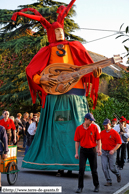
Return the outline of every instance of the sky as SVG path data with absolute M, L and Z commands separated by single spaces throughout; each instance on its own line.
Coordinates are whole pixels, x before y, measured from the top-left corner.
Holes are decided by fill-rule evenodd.
M 80 28 L 84 28 L 78 30 L 73 33 L 85 39 L 87 43 L 83 44 L 87 50 L 94 52 L 109 58 L 114 56 L 112 55 L 116 55 L 119 54 L 123 57 L 126 53 L 126 49 L 125 51 L 124 45 L 128 47 L 128 42 L 127 42 L 123 44 L 122 41 L 126 38 L 120 38 L 116 39 L 116 37 L 121 34 L 119 34 L 120 27 L 123 23 L 122 31 L 124 31 L 126 27 L 127 25 L 128 27 L 129 11 L 128 12 L 129 4 L 129 0 L 76 0 L 75 4 L 74 2 L 76 14 L 72 19 L 78 24 Z M 16 9 L 20 5 L 32 4 L 33 3 L 38 1 L 36 0 L 6 0 L 0 2 L 0 9 Z M 56 1 L 68 3 L 71 1 L 69 0 L 56 0 Z M 123 60 L 123 64 L 126 65 L 127 58 L 126 58 L 124 59 Z M 111 30 L 109 31 L 106 30 Z M 103 37 L 108 37 L 106 38 Z

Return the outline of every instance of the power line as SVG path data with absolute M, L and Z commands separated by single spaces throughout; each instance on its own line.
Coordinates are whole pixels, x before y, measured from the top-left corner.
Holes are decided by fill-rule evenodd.
M 80 29 L 87 30 L 100 31 L 113 32 L 119 33 L 124 32 L 126 31 L 122 31 L 110 30 L 102 29 L 98 29 L 86 28 L 78 28 Z
M 118 33 L 114 33 L 114 34 L 100 38 L 94 40 L 88 41 L 87 40 L 86 44 L 89 43 L 100 40 L 106 38 L 116 35 Z
M 78 29 L 88 30 L 101 31 L 112 32 L 116 32 L 114 34 L 103 37 L 93 40 L 85 42 L 87 43 L 85 44 L 89 43 L 100 40 L 110 37 L 115 35 L 120 34 L 122 33 L 123 35 L 123 32 L 126 32 L 124 31 L 117 31 L 111 30 L 99 29 L 85 28 L 80 28 Z M 30 25 L 34 25 L 29 23 L 24 23 L 24 26 L 26 24 Z M 8 22 L 10 22 L 9 20 Z M 1 22 L 1 21 L 0 20 L 0 22 Z
M 86 28 L 78 28 L 80 29 L 87 30 L 100 31 L 113 32 L 119 33 L 124 32 L 126 31 L 120 31 L 112 30 L 100 29 Z M 13 24 L 13 21 L 12 20 L 8 21 L 4 21 L 0 20 L 0 22 L 4 22 L 8 23 L 12 22 Z M 23 23 L 26 24 L 31 24 L 29 23 Z M 1 18 L 1 17 L 0 16 L 0 18 Z

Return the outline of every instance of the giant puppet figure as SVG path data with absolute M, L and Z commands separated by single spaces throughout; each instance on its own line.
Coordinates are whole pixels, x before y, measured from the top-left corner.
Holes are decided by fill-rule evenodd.
M 36 93 L 38 93 L 41 99 L 42 103 L 41 114 L 40 119 L 36 133 L 33 141 L 27 153 L 24 158 L 22 163 L 22 167 L 27 168 L 46 170 L 78 170 L 79 168 L 78 162 L 75 158 L 75 152 L 74 135 L 76 127 L 82 123 L 85 114 L 89 111 L 87 102 L 86 98 L 86 94 L 88 94 L 89 90 L 90 83 L 92 83 L 91 96 L 94 102 L 94 106 L 96 105 L 98 88 L 99 82 L 99 78 L 95 78 L 92 73 L 86 74 L 80 80 L 78 73 L 75 73 L 69 81 L 65 82 L 65 84 L 59 84 L 55 88 L 55 94 L 52 90 L 52 87 L 54 87 L 61 78 L 62 80 L 69 72 L 69 68 L 73 72 L 78 67 L 88 64 L 93 63 L 93 61 L 86 50 L 79 41 L 70 41 L 65 40 L 64 35 L 64 19 L 75 1 L 76 0 L 72 0 L 68 6 L 60 6 L 57 10 L 58 16 L 57 21 L 51 24 L 38 12 L 35 10 L 30 8 L 24 9 L 19 12 L 13 13 L 12 20 L 16 21 L 17 15 L 27 17 L 39 21 L 47 31 L 47 33 L 49 44 L 48 46 L 42 48 L 34 57 L 26 69 L 27 78 L 33 103 L 35 103 L 36 99 Z M 34 12 L 35 15 L 33 15 L 22 13 L 28 10 Z M 57 65 L 51 68 L 45 73 L 46 68 L 53 64 Z M 85 170 L 90 170 L 88 164 Z M 57 78 L 61 73 L 60 79 Z M 68 67 L 70 63 L 72 67 Z M 56 77 L 52 77 L 53 73 Z M 70 86 L 70 90 L 66 89 Z M 73 87 L 70 85 L 74 83 Z M 61 65 L 65 64 L 65 66 Z

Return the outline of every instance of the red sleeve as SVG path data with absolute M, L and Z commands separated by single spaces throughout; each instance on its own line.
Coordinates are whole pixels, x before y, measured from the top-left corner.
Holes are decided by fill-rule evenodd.
M 77 127 L 75 132 L 74 141 L 79 142 L 80 140 L 79 127 Z
M 14 124 L 13 120 L 10 119 L 11 128 L 12 130 L 16 130 L 15 124 Z
M 117 144 L 122 144 L 122 141 L 120 136 L 119 133 L 114 130 L 116 134 L 115 133 L 116 141 Z
M 94 63 L 94 62 L 85 48 L 81 43 L 77 41 L 72 41 L 74 42 L 69 42 L 70 48 L 74 62 L 74 64 L 78 66 L 82 66 L 88 64 Z M 94 110 L 97 103 L 98 92 L 99 86 L 99 78 L 96 78 L 94 77 L 92 72 L 90 73 L 89 73 L 84 76 L 83 77 L 83 82 L 85 83 L 86 95 L 87 97 L 90 90 L 90 83 L 92 83 L 91 92 L 90 91 L 90 96 L 93 100 L 93 108 Z
M 100 137 L 102 140 L 102 132 L 104 131 L 101 131 L 100 133 Z
M 95 124 L 96 132 L 96 140 L 100 140 L 101 139 L 100 134 L 96 125 Z
M 102 142 L 104 131 L 104 130 L 100 132 L 100 136 L 101 142 Z
M 41 86 L 36 84 L 33 80 L 33 76 L 36 74 L 40 74 L 42 71 L 48 64 L 49 59 L 50 55 L 50 47 L 48 46 L 41 48 L 40 50 L 33 58 L 30 63 L 27 67 L 26 70 L 27 78 L 29 86 L 32 99 L 33 103 L 37 102 L 36 101 L 36 97 L 37 97 L 36 93 L 38 93 L 39 97 L 41 98 L 43 107 L 44 107 L 45 103 L 45 98 L 47 94 L 46 93 Z
M 82 66 L 88 64 L 94 63 L 94 62 L 85 48 L 79 41 L 71 41 L 73 42 L 69 42 L 70 48 L 72 55 L 75 65 L 80 66 Z M 85 76 L 92 74 L 90 73 L 86 75 Z

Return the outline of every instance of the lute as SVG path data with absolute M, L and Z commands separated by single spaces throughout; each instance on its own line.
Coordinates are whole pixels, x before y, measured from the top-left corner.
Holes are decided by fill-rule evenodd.
M 104 60 L 90 64 L 85 65 L 83 66 L 79 66 L 63 63 L 56 63 L 49 65 L 42 71 L 40 75 L 43 76 L 43 79 L 50 80 L 52 81 L 50 82 L 48 81 L 47 85 L 46 83 L 45 85 L 43 81 L 40 82 L 42 87 L 46 93 L 52 94 L 55 95 L 60 95 L 67 92 L 72 89 L 77 82 L 85 75 L 92 72 L 97 68 L 103 68 L 112 64 L 119 63 L 117 62 L 122 62 L 122 57 L 118 56 L 120 55 L 115 55 L 114 57 Z M 53 82 L 55 84 L 50 84 Z

